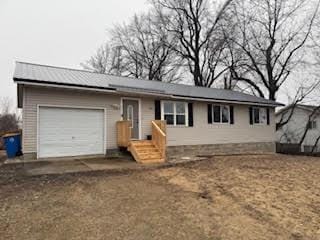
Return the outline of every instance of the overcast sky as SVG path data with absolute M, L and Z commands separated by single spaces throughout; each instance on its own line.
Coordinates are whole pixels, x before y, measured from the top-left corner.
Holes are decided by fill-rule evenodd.
M 122 0 L 0 0 L 0 97 L 5 96 L 9 96 L 16 103 L 16 87 L 12 79 L 15 61 L 20 61 L 66 67 L 77 68 L 81 68 L 80 63 L 86 61 L 107 38 L 107 30 L 117 23 L 127 22 L 135 13 L 140 13 L 146 11 L 149 7 L 148 0 L 132 0 L 128 1 Z M 287 100 L 287 91 L 292 88 L 292 81 L 287 87 L 283 87 L 278 95 L 278 100 L 285 103 Z M 305 80 L 305 75 L 304 77 L 297 79 Z
M 80 63 L 85 61 L 94 53 L 98 46 L 105 42 L 107 35 L 107 29 L 112 27 L 114 24 L 126 21 L 135 13 L 146 11 L 149 6 L 147 0 L 122 1 L 118 0 L 0 0 L 0 96 L 10 96 L 15 102 L 16 94 L 16 87 L 12 79 L 15 61 L 22 61 L 59 66 L 77 68 L 81 68 Z

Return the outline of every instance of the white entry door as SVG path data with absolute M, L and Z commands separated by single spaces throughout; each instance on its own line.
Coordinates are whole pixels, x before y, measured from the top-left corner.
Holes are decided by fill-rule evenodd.
M 89 109 L 71 108 L 47 107 L 39 107 L 38 146 L 38 158 L 51 157 L 57 157 L 72 156 L 87 155 L 104 154 L 104 138 L 105 133 L 104 126 L 104 110 Z

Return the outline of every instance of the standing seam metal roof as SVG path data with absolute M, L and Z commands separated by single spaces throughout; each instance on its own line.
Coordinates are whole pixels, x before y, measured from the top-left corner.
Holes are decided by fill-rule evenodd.
M 62 85 L 87 87 L 101 89 L 113 89 L 118 90 L 132 92 L 132 90 L 148 93 L 156 93 L 168 95 L 179 96 L 189 98 L 197 98 L 239 102 L 246 102 L 259 105 L 260 104 L 274 106 L 281 106 L 282 104 L 266 99 L 243 93 L 235 91 L 222 89 L 199 87 L 189 85 L 169 83 L 117 76 L 113 75 L 96 73 L 82 70 L 73 69 L 44 65 L 20 62 L 16 62 L 15 72 L 13 77 L 16 82 L 22 81 L 27 82 L 40 82 L 50 84 L 57 84 Z

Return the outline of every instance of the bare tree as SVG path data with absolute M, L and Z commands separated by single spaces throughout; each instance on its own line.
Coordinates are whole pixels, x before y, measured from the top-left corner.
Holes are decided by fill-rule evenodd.
M 84 69 L 99 73 L 109 73 L 113 68 L 111 52 L 111 50 L 108 44 L 104 44 L 98 48 L 95 54 L 88 60 L 84 63 L 79 64 L 84 68 Z
M 311 150 L 311 153 L 315 153 L 315 152 L 318 147 L 318 146 L 320 139 L 320 134 L 316 139 L 314 144 Z
M 319 115 L 320 105 L 316 106 L 314 108 L 308 116 L 308 118 L 306 124 L 305 123 L 303 134 L 302 134 L 300 139 L 299 142 L 300 147 L 303 143 L 310 129 L 310 125 L 311 119 L 312 121 L 315 117 L 315 116 Z M 317 141 L 316 139 L 316 143 L 317 145 Z
M 287 124 L 288 124 L 291 119 L 298 104 L 302 103 L 305 100 L 312 94 L 316 91 L 314 90 L 318 90 L 320 86 L 320 80 L 319 80 L 309 86 L 309 87 L 302 86 L 298 87 L 298 88 L 295 95 L 286 108 L 287 108 L 288 114 L 282 114 L 280 119 L 279 120 L 276 124 L 276 130 L 278 130 L 280 129 Z
M 11 99 L 8 97 L 1 97 L 0 100 L 0 114 L 9 114 L 11 112 L 12 108 Z
M 10 98 L 5 97 L 0 99 L 0 136 L 5 133 L 10 131 L 14 131 L 19 129 L 19 118 L 18 114 L 14 112 L 12 106 L 12 102 L 10 99 Z
M 269 99 L 276 100 L 276 95 L 279 90 L 288 79 L 290 75 L 302 60 L 302 56 L 305 45 L 309 38 L 319 6 L 319 1 L 314 5 L 306 0 L 243 0 L 234 2 L 232 10 L 233 15 L 236 19 L 238 37 L 231 40 L 242 50 L 246 57 L 243 61 L 241 65 L 231 69 L 234 78 L 247 84 L 253 87 L 259 96 L 263 97 L 267 94 Z
M 135 15 L 133 19 L 129 24 L 117 25 L 112 30 L 112 44 L 119 49 L 117 61 L 119 65 L 118 69 L 122 70 L 121 74 L 124 75 L 151 80 L 171 82 L 180 80 L 180 63 L 173 51 L 172 48 L 175 44 L 172 39 L 170 39 L 167 31 L 157 15 L 151 12 L 147 14 Z
M 221 78 L 228 68 L 220 64 L 224 49 L 225 43 L 225 37 L 221 30 L 220 25 L 226 9 L 233 0 L 227 0 L 219 7 L 217 7 L 219 1 L 197 0 L 154 0 L 153 4 L 158 13 L 161 17 L 167 30 L 178 43 L 174 46 L 174 50 L 184 61 L 189 71 L 192 75 L 194 84 L 197 86 L 211 87 L 215 80 Z
M 296 100 L 293 105 L 289 105 L 280 113 L 280 119 L 277 124 L 277 131 L 282 134 L 279 137 L 280 142 L 283 142 L 283 138 L 290 143 L 298 144 L 301 148 L 303 144 L 312 148 L 313 153 L 317 148 L 318 144 L 320 140 L 320 131 L 317 125 L 320 115 L 319 82 L 318 85 L 312 89 L 307 89 L 308 92 L 301 91 L 301 96 L 295 98 Z M 313 104 L 305 104 L 309 102 Z M 311 93 L 314 96 L 310 96 Z M 310 132 L 311 128 L 313 130 Z

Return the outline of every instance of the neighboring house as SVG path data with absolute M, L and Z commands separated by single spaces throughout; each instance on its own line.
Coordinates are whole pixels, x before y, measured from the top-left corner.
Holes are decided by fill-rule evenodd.
M 277 142 L 284 143 L 298 144 L 302 138 L 308 123 L 308 128 L 306 136 L 304 140 L 301 145 L 301 152 L 310 152 L 315 144 L 317 139 L 320 135 L 320 112 L 313 115 L 309 122 L 309 117 L 312 113 L 316 107 L 315 106 L 298 104 L 293 108 L 293 112 L 291 118 L 290 116 L 289 122 L 279 129 L 277 131 Z M 292 108 L 288 106 L 276 112 L 276 123 L 281 122 L 281 119 L 287 120 L 292 110 Z M 319 152 L 320 150 L 319 143 L 314 152 Z
M 151 158 L 155 158 L 158 151 L 166 151 L 167 158 L 175 157 L 229 153 L 270 153 L 275 152 L 275 107 L 282 105 L 276 102 L 234 91 L 142 80 L 131 78 L 95 73 L 79 70 L 17 62 L 14 75 L 14 81 L 18 86 L 18 106 L 22 108 L 23 122 L 23 151 L 26 157 L 41 158 L 85 155 L 108 154 L 114 152 L 120 146 L 128 146 L 136 159 L 147 159 L 151 151 Z M 138 152 L 138 141 L 130 141 L 127 145 L 119 140 L 119 136 L 126 136 L 121 131 L 121 120 L 129 119 L 131 123 L 131 139 L 136 140 L 143 140 L 152 135 L 153 141 L 140 141 L 141 145 Z M 161 121 L 151 123 L 155 120 L 166 120 L 166 128 Z

